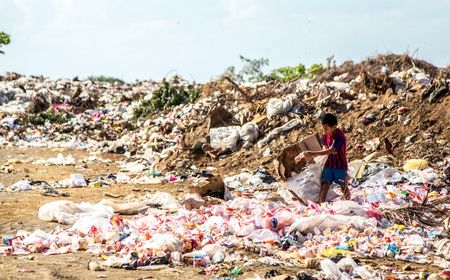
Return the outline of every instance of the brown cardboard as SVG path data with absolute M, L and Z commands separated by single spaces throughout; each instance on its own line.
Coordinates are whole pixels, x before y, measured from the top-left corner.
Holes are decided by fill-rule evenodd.
M 298 173 L 302 170 L 306 163 L 304 160 L 298 163 L 295 162 L 295 158 L 300 152 L 308 150 L 313 151 L 317 151 L 321 150 L 321 146 L 316 135 L 312 135 L 303 139 L 298 143 L 285 148 L 281 153 L 278 158 L 279 164 L 278 170 L 278 174 L 282 180 L 287 180 L 288 177 L 290 177 L 292 172 Z

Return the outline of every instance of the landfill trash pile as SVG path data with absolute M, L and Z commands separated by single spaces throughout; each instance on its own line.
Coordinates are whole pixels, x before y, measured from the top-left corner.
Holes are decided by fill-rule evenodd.
M 0 185 L 0 190 L 19 196 L 24 192 L 40 191 L 44 196 L 67 197 L 42 204 L 35 216 L 43 221 L 64 224 L 48 232 L 38 229 L 31 231 L 19 230 L 13 234 L 3 234 L 0 255 L 15 256 L 42 253 L 48 255 L 64 254 L 85 251 L 100 258 L 87 264 L 90 271 L 103 271 L 111 267 L 135 270 L 151 270 L 160 265 L 200 267 L 203 273 L 213 279 L 250 279 L 245 270 L 250 266 L 289 267 L 304 271 L 288 279 L 390 279 L 445 278 L 450 268 L 449 233 L 450 199 L 448 195 L 450 179 L 450 106 L 448 73 L 429 64 L 404 56 L 386 55 L 366 60 L 357 65 L 349 63 L 330 69 L 314 78 L 284 82 L 236 83 L 227 79 L 199 85 L 176 77 L 159 82 L 111 83 L 74 80 L 51 80 L 40 77 L 25 77 L 10 73 L 0 79 L 0 142 L 4 146 L 85 149 L 91 152 L 123 154 L 117 172 L 91 177 L 82 174 L 91 163 L 110 164 L 112 160 L 104 160 L 92 155 L 83 159 L 64 152 L 49 158 L 31 159 L 27 162 L 37 167 L 74 167 L 76 172 L 62 180 L 44 181 L 26 177 L 8 186 Z M 341 200 L 342 191 L 334 186 L 328 194 L 326 203 L 316 205 L 320 185 L 321 161 L 294 163 L 294 158 L 300 151 L 321 149 L 314 134 L 321 132 L 319 119 L 326 111 L 338 115 L 339 125 L 347 134 L 351 201 Z M 84 188 L 87 193 L 127 185 L 153 187 L 152 191 L 140 196 L 123 196 L 81 203 L 70 199 L 71 188 Z M 433 268 L 423 272 L 397 269 L 393 267 L 367 264 L 368 259 L 418 264 Z M 176 189 L 188 185 L 188 192 L 170 193 L 157 190 L 160 186 Z M 2 173 L 12 173 L 12 161 L 2 167 Z M 265 278 L 278 276 L 275 270 Z M 260 279 L 265 275 L 257 274 L 254 279 Z
M 22 77 L 16 74 L 13 79 L 0 81 L 2 125 L 0 143 L 13 145 L 76 148 L 90 148 L 96 151 L 124 153 L 136 158 L 141 157 L 154 164 L 161 163 L 161 168 L 171 170 L 181 165 L 185 168 L 197 163 L 190 161 L 193 152 L 203 152 L 219 158 L 229 156 L 235 161 L 244 151 L 249 151 L 268 162 L 280 153 L 281 149 L 318 130 L 317 119 L 326 111 L 336 113 L 345 132 L 352 139 L 349 153 L 356 158 L 362 158 L 364 153 L 383 150 L 386 145 L 390 145 L 392 153 L 400 159 L 443 157 L 448 150 L 449 113 L 447 109 L 449 82 L 440 76 L 437 68 L 426 68 L 430 73 L 418 67 L 422 63 L 397 56 L 402 63 L 392 64 L 393 69 L 385 66 L 376 69 L 371 67 L 354 76 L 355 69 L 344 65 L 326 72 L 349 70 L 344 80 L 341 74 L 328 79 L 302 79 L 291 82 L 266 82 L 251 84 L 229 84 L 227 80 L 199 85 L 191 84 L 179 78 L 161 82 L 145 81 L 132 84 L 113 84 L 87 81 L 69 80 L 52 81 L 41 77 Z M 182 104 L 188 101 L 185 96 L 176 95 L 169 85 L 178 85 L 186 89 L 186 94 L 190 94 L 193 87 L 201 92 L 196 102 Z M 388 81 L 380 88 L 375 88 L 365 77 L 370 74 Z M 171 102 L 165 101 L 170 94 L 179 99 L 181 105 L 170 107 Z M 381 56 L 374 61 L 381 63 L 392 56 Z M 250 158 L 247 163 L 266 164 Z M 429 153 L 430 149 L 441 154 Z M 248 168 L 256 169 L 256 165 Z
M 166 193 L 157 193 L 141 197 L 134 205 L 104 201 L 97 204 L 75 204 L 69 201 L 56 201 L 43 205 L 39 211 L 39 219 L 73 225 L 67 229 L 58 228 L 48 233 L 38 230 L 31 232 L 19 230 L 15 236 L 4 236 L 0 252 L 6 255 L 20 255 L 32 253 L 59 254 L 72 253 L 81 250 L 100 256 L 104 259 L 103 266 L 135 269 L 160 264 L 185 263 L 203 267 L 208 274 L 213 275 L 221 269 L 221 264 L 227 264 L 244 257 L 245 252 L 257 253 L 255 259 L 249 258 L 248 262 L 262 262 L 272 265 L 303 266 L 312 258 L 326 258 L 320 264 L 324 275 L 330 279 L 343 279 L 341 274 L 368 279 L 381 279 L 380 273 L 369 267 L 354 265 L 354 258 L 389 258 L 431 265 L 446 269 L 450 266 L 449 243 L 442 244 L 448 234 L 448 219 L 450 212 L 450 199 L 447 195 L 447 188 L 432 190 L 439 180 L 431 169 L 403 172 L 390 168 L 381 169 L 377 164 L 371 164 L 368 169 L 373 175 L 366 180 L 355 184 L 352 190 L 352 201 L 337 200 L 326 204 L 318 205 L 310 201 L 308 207 L 298 203 L 286 187 L 277 182 L 263 183 L 267 177 L 243 173 L 237 177 L 225 178 L 224 183 L 230 187 L 233 198 L 216 205 L 201 206 L 197 209 L 188 210 L 174 197 Z M 405 225 L 391 219 L 384 211 L 412 205 L 422 205 L 426 195 L 434 207 L 439 207 L 442 216 L 428 217 L 433 220 L 441 219 L 443 223 L 430 226 L 418 219 Z M 146 206 L 142 214 L 126 217 L 114 213 L 124 209 L 139 208 Z M 336 263 L 328 259 L 337 255 L 348 256 Z M 274 183 L 276 191 L 267 190 Z

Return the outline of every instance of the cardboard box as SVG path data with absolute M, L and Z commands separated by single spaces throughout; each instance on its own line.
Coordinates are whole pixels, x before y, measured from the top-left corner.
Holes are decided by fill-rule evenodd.
M 279 164 L 278 170 L 278 174 L 282 180 L 286 180 L 291 176 L 292 172 L 300 173 L 305 166 L 306 162 L 302 162 L 296 163 L 294 159 L 297 155 L 303 151 L 319 151 L 322 149 L 319 141 L 316 135 L 311 135 L 301 140 L 298 144 L 292 145 L 284 149 L 278 158 Z

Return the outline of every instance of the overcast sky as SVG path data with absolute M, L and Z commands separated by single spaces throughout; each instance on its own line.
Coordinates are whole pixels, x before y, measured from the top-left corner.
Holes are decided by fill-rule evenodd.
M 157 0 L 0 0 L 0 30 L 11 34 L 12 44 L 3 48 L 6 54 L 0 56 L 0 72 L 13 71 L 25 74 L 42 75 L 53 78 L 95 75 L 110 75 L 130 81 L 137 79 L 157 79 L 177 73 L 189 79 L 204 82 L 219 75 L 228 65 L 239 65 L 239 54 L 252 58 L 264 57 L 271 61 L 267 70 L 287 65 L 323 63 L 327 57 L 334 54 L 338 63 L 349 59 L 360 60 L 378 53 L 392 52 L 397 53 L 409 52 L 438 66 L 450 65 L 450 0 L 393 0 L 375 1 L 347 0 L 335 1 L 265 0 Z

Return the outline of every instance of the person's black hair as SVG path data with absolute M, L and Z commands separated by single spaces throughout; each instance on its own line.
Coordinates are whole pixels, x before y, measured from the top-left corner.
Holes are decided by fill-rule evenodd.
M 323 125 L 329 125 L 331 127 L 337 125 L 338 121 L 337 122 L 337 117 L 333 114 L 329 113 L 325 113 L 321 119 L 322 126 Z

